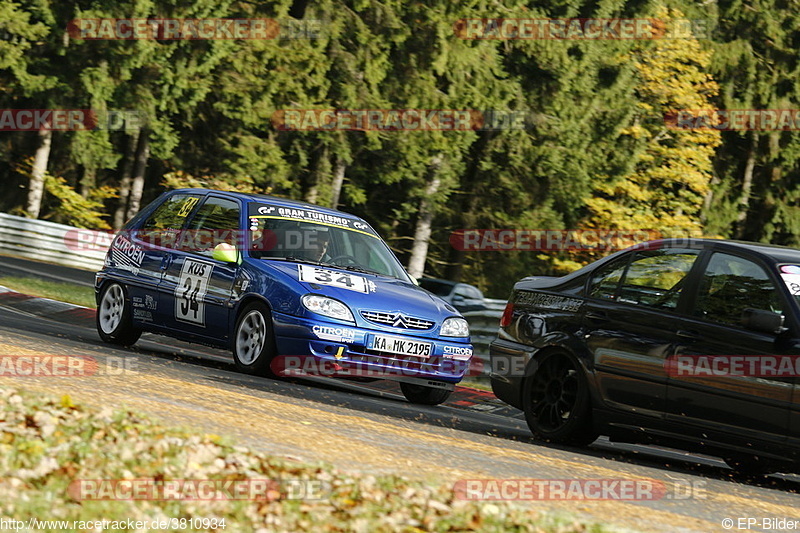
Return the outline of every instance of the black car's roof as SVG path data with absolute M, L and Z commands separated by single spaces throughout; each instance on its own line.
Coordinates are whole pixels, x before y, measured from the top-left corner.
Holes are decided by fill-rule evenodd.
M 686 247 L 690 248 L 695 247 L 710 247 L 716 250 L 741 251 L 758 254 L 775 262 L 800 263 L 800 250 L 784 246 L 752 242 L 720 239 L 666 239 L 659 241 L 653 241 L 636 246 L 654 248 L 654 245 L 661 244 L 671 247 Z
M 791 263 L 800 265 L 800 250 L 783 246 L 734 240 L 693 238 L 683 239 L 682 238 L 656 240 L 640 243 L 597 260 L 561 277 L 535 276 L 524 278 L 519 282 L 535 282 L 539 287 L 554 286 L 579 277 L 603 264 L 610 262 L 621 256 L 636 250 L 654 250 L 665 247 L 703 249 L 708 248 L 720 251 L 743 252 L 754 254 L 769 263 Z

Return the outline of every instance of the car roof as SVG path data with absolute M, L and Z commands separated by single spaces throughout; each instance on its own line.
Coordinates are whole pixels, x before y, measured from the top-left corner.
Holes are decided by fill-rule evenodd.
M 318 205 L 302 201 L 294 200 L 268 195 L 211 189 L 199 188 L 182 188 L 169 191 L 170 194 L 177 193 L 184 193 L 203 194 L 214 193 L 234 197 L 249 202 L 266 202 L 278 205 L 284 207 L 311 209 L 319 211 L 360 220 L 358 216 L 331 208 Z
M 652 241 L 635 246 L 646 247 L 655 247 L 652 245 L 661 244 L 671 247 L 699 247 L 708 248 L 719 251 L 745 252 L 762 256 L 762 258 L 777 262 L 800 263 L 800 250 L 784 246 L 743 241 L 720 239 L 696 239 L 665 239 L 657 241 Z

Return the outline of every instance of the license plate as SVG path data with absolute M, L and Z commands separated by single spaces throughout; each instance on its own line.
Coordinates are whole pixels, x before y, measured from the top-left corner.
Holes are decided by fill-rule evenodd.
M 402 355 L 422 357 L 429 357 L 431 353 L 432 347 L 431 343 L 416 341 L 407 338 L 381 335 L 375 335 L 372 341 L 371 349 L 378 351 Z

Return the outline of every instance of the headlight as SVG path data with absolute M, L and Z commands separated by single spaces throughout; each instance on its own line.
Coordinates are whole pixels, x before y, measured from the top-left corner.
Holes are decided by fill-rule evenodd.
M 302 297 L 302 303 L 308 310 L 321 315 L 336 319 L 355 323 L 354 316 L 348 307 L 343 303 L 332 298 L 311 294 L 307 294 Z
M 469 337 L 469 328 L 468 323 L 464 318 L 458 317 L 452 317 L 445 320 L 442 325 L 440 333 L 441 336 L 454 337 Z

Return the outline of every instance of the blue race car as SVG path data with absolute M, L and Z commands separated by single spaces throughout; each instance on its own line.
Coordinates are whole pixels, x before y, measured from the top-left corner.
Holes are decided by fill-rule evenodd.
M 467 321 L 451 305 L 416 285 L 383 240 L 364 220 L 340 211 L 274 197 L 201 189 L 184 189 L 166 192 L 140 212 L 115 236 L 101 271 L 96 274 L 97 330 L 104 342 L 132 346 L 144 330 L 231 350 L 238 369 L 260 375 L 319 375 L 359 379 L 389 379 L 398 381 L 405 397 L 413 403 L 435 405 L 444 402 L 468 369 L 472 352 Z

